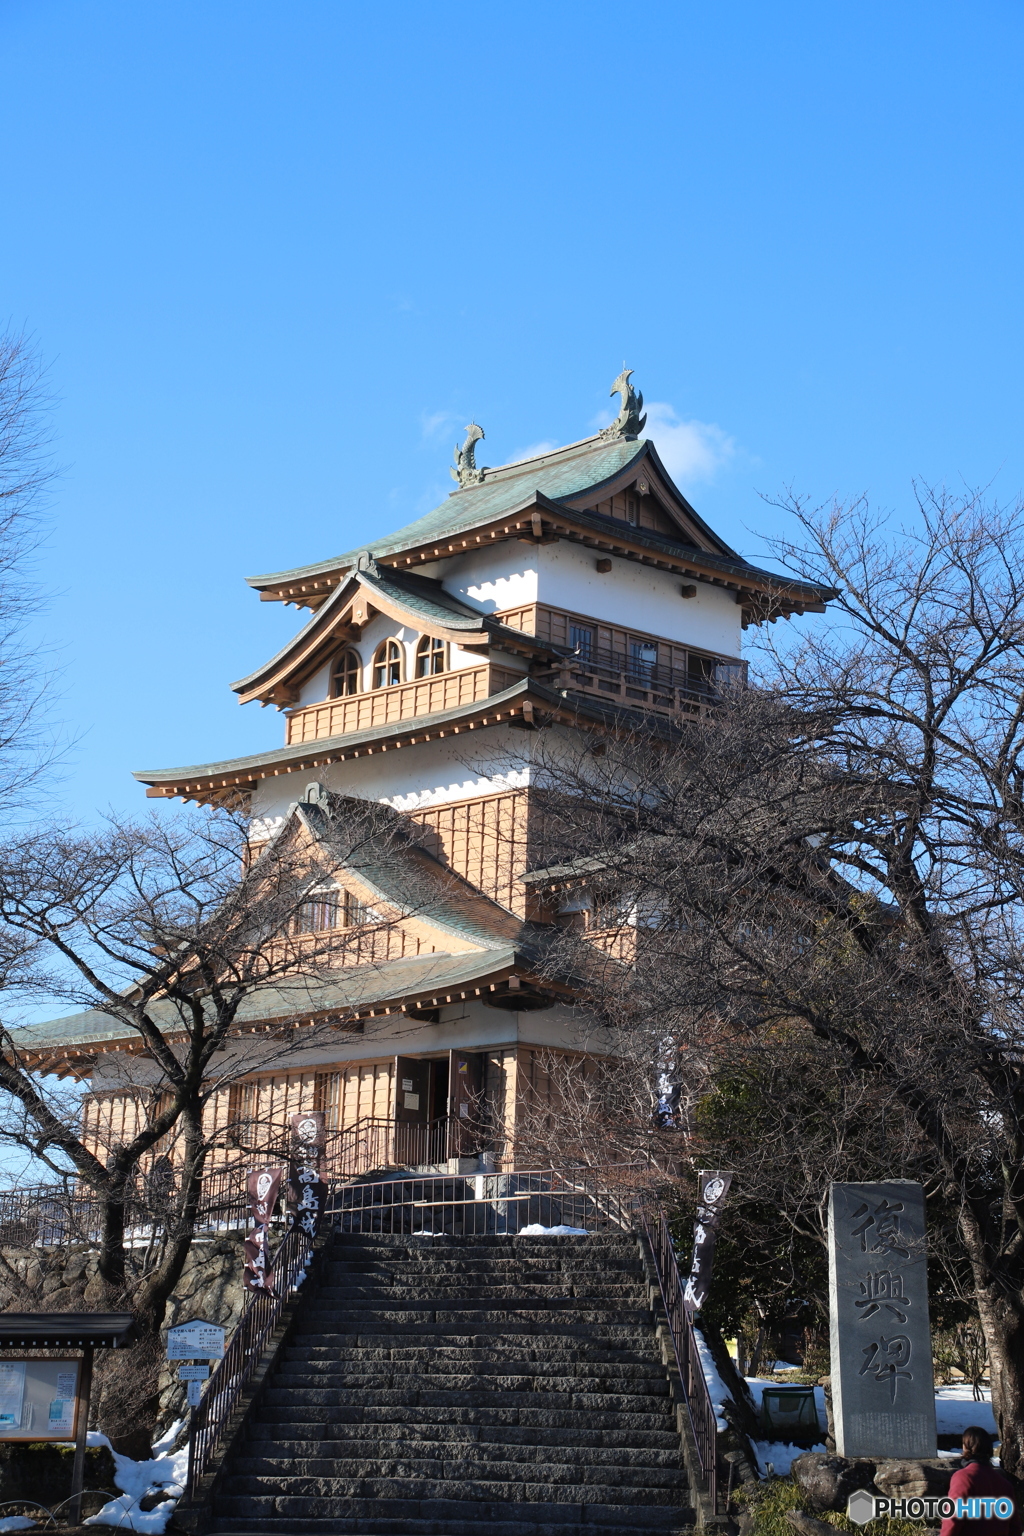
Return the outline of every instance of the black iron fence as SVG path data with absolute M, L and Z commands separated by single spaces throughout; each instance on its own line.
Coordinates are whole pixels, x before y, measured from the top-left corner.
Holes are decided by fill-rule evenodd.
M 329 1197 L 324 1218 L 336 1229 L 346 1233 L 422 1236 L 460 1236 L 515 1235 L 532 1226 L 548 1228 L 566 1227 L 587 1232 L 630 1228 L 633 1197 L 628 1184 L 610 1184 L 607 1173 L 587 1169 L 567 1171 L 540 1170 L 454 1175 L 397 1176 L 391 1179 L 333 1187 Z M 622 1169 L 622 1178 L 628 1178 L 629 1169 Z
M 673 1346 L 676 1365 L 705 1488 L 711 1508 L 717 1512 L 717 1415 L 706 1378 L 690 1311 L 684 1300 L 684 1290 L 667 1217 L 659 1202 L 644 1193 L 636 1202 L 637 1219 L 647 1238 L 654 1261 Z
M 310 1239 L 296 1226 L 286 1234 L 274 1253 L 271 1269 L 273 1289 L 250 1293 L 248 1303 L 222 1358 L 212 1372 L 200 1403 L 193 1414 L 189 1449 L 188 1494 L 192 1496 L 224 1434 L 233 1410 L 261 1362 L 271 1335 L 292 1292 L 300 1284 L 311 1255 Z

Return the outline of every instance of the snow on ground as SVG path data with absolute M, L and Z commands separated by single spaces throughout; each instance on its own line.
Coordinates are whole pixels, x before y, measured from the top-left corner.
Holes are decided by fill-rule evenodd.
M 974 1401 L 972 1388 L 968 1383 L 936 1388 L 936 1417 L 938 1434 L 962 1434 L 963 1430 L 972 1425 L 982 1427 L 999 1438 L 991 1405 L 991 1390 L 983 1387 L 983 1401 Z
M 804 1445 L 798 1446 L 788 1443 L 753 1440 L 751 1443 L 756 1454 L 761 1475 L 767 1475 L 767 1469 L 769 1464 L 773 1467 L 775 1476 L 785 1476 L 789 1474 L 793 1459 L 807 1451 L 825 1452 L 827 1448 L 823 1442 L 810 1447 Z
M 535 1223 L 521 1228 L 517 1235 L 522 1236 L 528 1236 L 555 1235 L 559 1236 L 578 1235 L 589 1235 L 587 1230 L 564 1225 L 548 1227 Z
M 114 1451 L 105 1435 L 92 1431 L 88 1435 L 88 1445 L 105 1445 L 111 1449 L 115 1464 L 115 1485 L 123 1491 L 120 1498 L 110 1501 L 84 1523 L 88 1525 L 105 1525 L 144 1533 L 148 1536 L 162 1536 L 177 1501 L 184 1490 L 188 1464 L 187 1448 L 172 1454 L 164 1451 L 164 1447 L 173 1442 L 176 1429 L 164 1436 L 153 1448 L 159 1453 L 150 1460 L 136 1462 Z M 142 1511 L 139 1506 L 140 1500 L 148 1494 L 163 1489 L 173 1494 L 150 1511 Z
M 37 1523 L 34 1519 L 24 1516 L 11 1516 L 0 1520 L 0 1532 L 11 1532 L 25 1530 L 36 1527 Z
M 937 1434 L 960 1434 L 970 1425 L 977 1425 L 996 1435 L 996 1427 L 991 1405 L 989 1389 L 983 1389 L 983 1401 L 975 1402 L 970 1385 L 957 1385 L 937 1388 L 935 1393 Z M 785 1442 L 752 1441 L 761 1472 L 766 1473 L 766 1463 L 772 1463 L 776 1475 L 785 1476 L 789 1471 L 793 1458 L 807 1448 L 794 1446 Z M 780 1384 L 764 1378 L 745 1378 L 759 1413 L 764 1388 Z M 823 1387 L 815 1387 L 815 1399 L 820 1427 L 825 1428 L 826 1416 Z M 940 1452 L 939 1456 L 958 1457 L 958 1451 Z M 811 1448 L 817 1451 L 826 1451 L 823 1443 Z M 717 1388 L 712 1387 L 713 1396 Z

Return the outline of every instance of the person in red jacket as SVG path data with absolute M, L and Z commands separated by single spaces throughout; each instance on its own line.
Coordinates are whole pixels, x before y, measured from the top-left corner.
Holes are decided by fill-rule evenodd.
M 954 1516 L 942 1520 L 940 1536 L 1021 1536 L 1021 1522 L 1016 1503 L 1016 1490 L 1007 1478 L 992 1466 L 993 1442 L 991 1435 L 983 1428 L 972 1426 L 963 1431 L 962 1446 L 966 1464 L 955 1472 L 950 1481 L 949 1497 L 955 1500 L 972 1498 L 1007 1499 L 1012 1503 L 1012 1513 L 1007 1519 L 989 1518 L 971 1519 Z

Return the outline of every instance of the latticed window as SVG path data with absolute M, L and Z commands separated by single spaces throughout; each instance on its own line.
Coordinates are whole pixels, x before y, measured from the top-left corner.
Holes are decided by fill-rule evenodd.
M 312 893 L 301 905 L 297 914 L 296 929 L 297 933 L 314 933 L 362 925 L 370 920 L 370 910 L 349 891 L 336 887 L 330 887 Z
M 228 1094 L 228 1139 L 235 1144 L 246 1141 L 251 1136 L 252 1124 L 255 1115 L 257 1085 L 254 1081 L 230 1083 Z
M 339 1129 L 339 1120 L 342 1074 L 338 1072 L 316 1072 L 314 1079 L 314 1109 L 324 1113 L 326 1127 L 330 1132 Z
M 402 648 L 398 641 L 390 639 L 383 642 L 376 651 L 373 664 L 373 685 L 375 689 L 394 685 L 402 682 L 403 661 Z
M 332 697 L 341 697 L 359 693 L 361 689 L 361 664 L 359 654 L 351 649 L 345 649 L 335 660 L 332 668 L 330 693 Z
M 425 634 L 418 642 L 416 652 L 416 677 L 421 678 L 442 673 L 447 670 L 447 645 L 443 640 Z

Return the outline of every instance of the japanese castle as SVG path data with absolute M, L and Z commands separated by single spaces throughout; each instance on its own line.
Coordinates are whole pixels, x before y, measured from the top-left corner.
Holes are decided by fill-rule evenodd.
M 274 704 L 284 714 L 284 743 L 254 756 L 135 773 L 150 798 L 244 807 L 255 846 L 300 817 L 315 834 L 317 807 L 332 796 L 378 801 L 423 834 L 406 856 L 458 877 L 458 899 L 396 924 L 401 940 L 386 961 L 340 967 L 314 1016 L 289 1019 L 279 992 L 261 1015 L 254 997 L 245 1009 L 245 1030 L 340 1021 L 276 1067 L 241 1076 L 212 1098 L 212 1125 L 282 1126 L 298 1111 L 324 1110 L 331 1132 L 361 1134 L 361 1167 L 436 1166 L 457 1157 L 462 1172 L 514 1163 L 518 1110 L 528 1093 L 543 1098 L 551 1053 L 608 1050 L 584 1035 L 571 990 L 543 978 L 538 961 L 546 936 L 571 910 L 577 922 L 601 925 L 586 893 L 566 893 L 546 878 L 542 820 L 530 768 L 531 745 L 550 727 L 598 729 L 630 711 L 680 719 L 741 664 L 741 633 L 749 624 L 823 608 L 826 592 L 748 564 L 707 525 L 672 481 L 643 428 L 642 405 L 625 370 L 613 387 L 623 402 L 615 423 L 592 437 L 500 468 L 476 467 L 480 428 L 472 424 L 452 472 L 458 485 L 438 509 L 357 549 L 299 568 L 247 578 L 260 601 L 292 604 L 310 616 L 285 647 L 232 686 L 242 703 Z M 124 1088 L 129 1030 L 95 1011 L 33 1028 L 27 1058 L 92 1084 L 85 1106 L 98 1142 L 108 1143 L 130 1099 Z M 332 922 L 355 922 L 374 904 L 401 913 L 406 869 L 398 855 L 375 872 L 338 870 Z

